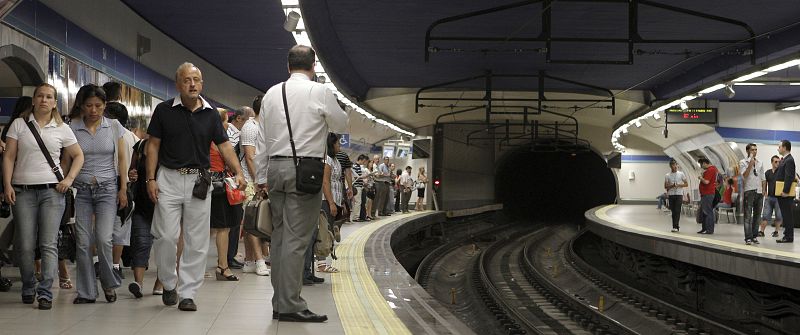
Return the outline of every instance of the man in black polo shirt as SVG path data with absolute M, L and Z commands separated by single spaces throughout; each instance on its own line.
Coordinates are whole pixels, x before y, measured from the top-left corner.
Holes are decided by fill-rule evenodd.
M 190 63 L 183 63 L 176 72 L 176 87 L 181 96 L 160 103 L 153 113 L 148 130 L 149 136 L 147 148 L 147 187 L 149 196 L 156 206 L 153 217 L 152 230 L 158 276 L 164 287 L 162 300 L 165 305 L 175 305 L 180 297 L 179 309 L 194 312 L 197 308 L 193 299 L 204 278 L 207 252 L 209 245 L 211 186 L 204 200 L 193 197 L 192 191 L 201 169 L 206 170 L 210 167 L 209 154 L 211 141 L 216 143 L 228 167 L 234 170 L 239 188 L 244 189 L 246 185 L 238 159 L 219 120 L 218 112 L 199 94 L 202 90 L 202 76 L 200 70 Z M 176 253 L 182 225 L 184 247 L 180 262 L 180 274 L 176 270 Z M 178 276 L 182 284 L 178 287 Z

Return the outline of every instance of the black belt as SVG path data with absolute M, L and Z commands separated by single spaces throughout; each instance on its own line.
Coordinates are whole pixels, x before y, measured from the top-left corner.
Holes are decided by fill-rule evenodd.
M 294 157 L 292 156 L 287 156 L 276 155 L 268 157 L 271 159 L 294 159 Z M 322 158 L 316 157 L 298 156 L 297 159 L 310 159 L 322 161 Z
M 48 184 L 38 184 L 20 185 L 17 184 L 11 186 L 21 188 L 24 190 L 41 190 L 53 188 L 56 188 L 57 184 L 58 183 L 52 183 Z

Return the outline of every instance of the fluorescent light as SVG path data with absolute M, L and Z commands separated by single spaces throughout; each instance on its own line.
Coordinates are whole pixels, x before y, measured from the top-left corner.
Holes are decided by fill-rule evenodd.
M 715 85 L 700 91 L 699 93 L 702 94 L 706 94 L 711 93 L 715 91 L 719 90 L 725 87 L 725 84 L 718 84 L 716 85 Z
M 637 119 L 635 122 L 635 126 L 638 128 L 640 128 L 642 126 L 641 122 Z
M 792 106 L 782 108 L 781 111 L 791 111 L 800 109 L 800 104 Z
M 800 59 L 796 59 L 787 62 L 770 67 L 764 70 L 766 72 L 773 72 L 782 70 L 793 66 L 800 65 Z
M 688 105 L 685 101 L 681 101 L 680 104 L 680 109 L 683 111 L 688 110 Z
M 747 82 L 739 82 L 734 84 L 734 85 L 739 86 L 764 86 L 767 84 L 763 83 Z
M 762 76 L 768 73 L 769 72 L 763 71 L 757 71 L 740 77 L 733 80 L 733 82 L 743 82 Z
M 791 86 L 800 86 L 800 82 L 792 82 L 788 84 Z
M 660 112 L 657 112 L 653 114 L 653 118 L 656 120 L 659 120 L 661 117 L 659 113 Z
M 622 127 L 622 132 L 623 134 L 627 134 L 628 132 L 628 125 L 626 125 Z

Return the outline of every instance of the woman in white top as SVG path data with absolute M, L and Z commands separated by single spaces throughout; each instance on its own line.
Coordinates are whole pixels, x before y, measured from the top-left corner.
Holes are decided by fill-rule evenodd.
M 11 124 L 7 137 L 6 149 L 3 159 L 3 178 L 6 201 L 11 204 L 16 224 L 15 228 L 15 250 L 18 254 L 20 271 L 23 283 L 22 292 L 22 302 L 31 305 L 38 294 L 38 308 L 46 310 L 52 308 L 53 297 L 51 289 L 56 273 L 58 261 L 57 248 L 57 237 L 65 206 L 64 194 L 70 187 L 80 171 L 84 161 L 83 154 L 72 131 L 62 120 L 60 114 L 56 108 L 56 88 L 48 84 L 42 84 L 36 87 L 33 97 L 33 106 Z M 34 251 L 37 246 L 37 236 L 42 258 L 42 278 L 37 287 L 34 272 Z M 28 125 L 39 133 L 48 152 L 43 153 Z M 63 156 L 70 157 L 71 165 L 65 171 L 58 162 L 63 148 Z M 54 171 L 46 159 L 45 154 L 50 156 L 63 180 L 59 181 Z
M 322 211 L 326 214 L 329 224 L 335 236 L 339 236 L 339 226 L 334 223 L 338 215 L 342 211 L 344 203 L 343 185 L 342 178 L 343 173 L 340 162 L 336 159 L 336 155 L 340 150 L 340 144 L 338 134 L 330 133 L 327 140 L 327 155 L 325 158 L 325 163 L 322 190 L 323 199 L 321 207 Z M 338 269 L 328 265 L 325 260 L 321 260 L 316 271 L 332 273 L 338 272 Z M 307 275 L 306 279 L 310 279 Z
M 428 179 L 425 172 L 425 167 L 420 167 L 417 178 L 417 187 L 418 198 L 415 205 L 415 211 L 425 210 L 425 204 L 424 200 L 425 194 L 425 190 Z

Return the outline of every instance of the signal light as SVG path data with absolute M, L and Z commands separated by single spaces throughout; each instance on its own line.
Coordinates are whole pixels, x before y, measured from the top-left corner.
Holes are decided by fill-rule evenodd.
M 434 179 L 433 184 L 435 188 L 438 188 L 440 186 L 441 182 L 439 179 Z

